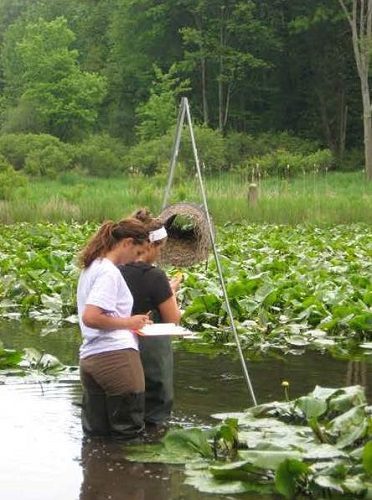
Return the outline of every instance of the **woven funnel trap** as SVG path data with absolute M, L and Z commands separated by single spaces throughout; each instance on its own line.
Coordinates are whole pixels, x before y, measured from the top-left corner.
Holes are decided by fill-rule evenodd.
M 189 203 L 178 203 L 166 207 L 159 216 L 167 230 L 168 236 L 167 243 L 162 251 L 160 263 L 180 267 L 186 267 L 207 260 L 211 247 L 211 243 L 209 229 L 207 219 L 203 208 L 198 205 Z

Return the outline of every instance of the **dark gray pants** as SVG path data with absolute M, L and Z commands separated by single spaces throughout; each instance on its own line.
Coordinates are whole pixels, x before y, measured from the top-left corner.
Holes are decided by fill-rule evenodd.
M 173 354 L 170 337 L 139 337 L 140 352 L 145 378 L 145 419 L 146 423 L 157 424 L 161 424 L 169 418 L 173 403 Z

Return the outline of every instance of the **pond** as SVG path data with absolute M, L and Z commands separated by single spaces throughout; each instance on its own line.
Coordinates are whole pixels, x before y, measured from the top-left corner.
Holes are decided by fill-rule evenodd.
M 8 378 L 0 388 L 0 437 L 2 448 L 0 463 L 0 497 L 9 500 L 76 500 L 146 500 L 205 499 L 205 495 L 184 484 L 182 467 L 128 463 L 123 457 L 122 446 L 111 442 L 83 440 L 80 424 L 80 404 L 81 392 L 77 374 L 70 377 L 47 383 L 28 383 L 16 378 Z M 240 411 L 252 404 L 234 348 L 228 353 L 191 353 L 181 344 L 175 350 L 175 400 L 173 422 L 188 426 L 195 424 L 209 425 L 214 422 L 210 415 L 217 412 Z M 310 351 L 302 355 L 290 354 L 283 356 L 272 353 L 252 362 L 247 353 L 248 367 L 258 402 L 284 398 L 281 382 L 287 379 L 290 383 L 290 397 L 294 398 L 313 389 L 316 384 L 335 387 L 360 383 L 365 386 L 368 400 L 372 401 L 372 370 L 371 357 L 365 356 L 357 361 L 337 360 L 325 354 Z M 8 348 L 34 347 L 56 356 L 65 364 L 76 365 L 80 338 L 76 327 L 71 327 L 46 335 L 38 323 L 2 322 L 0 326 L 0 340 Z M 241 498 L 253 499 L 265 497 L 254 495 L 225 496 L 213 495 L 214 500 Z

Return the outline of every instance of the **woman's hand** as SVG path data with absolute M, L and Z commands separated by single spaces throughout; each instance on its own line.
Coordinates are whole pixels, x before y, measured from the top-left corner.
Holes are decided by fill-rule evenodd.
M 152 324 L 154 322 L 150 320 L 148 314 L 144 315 L 140 314 L 142 315 L 135 315 L 128 318 L 126 318 L 126 328 L 130 329 L 131 330 L 139 330 L 148 324 Z
M 180 275 L 173 277 L 169 280 L 171 289 L 172 289 L 173 293 L 175 293 L 179 290 L 180 284 L 183 278 L 183 277 L 180 273 Z

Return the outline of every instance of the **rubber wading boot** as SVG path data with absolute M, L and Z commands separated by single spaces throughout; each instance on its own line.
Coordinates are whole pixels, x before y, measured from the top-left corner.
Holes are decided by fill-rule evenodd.
M 110 427 L 107 414 L 106 395 L 103 393 L 96 394 L 85 391 L 83 392 L 82 411 L 82 425 L 84 433 L 88 436 L 107 436 L 110 432 Z
M 107 410 L 111 434 L 113 437 L 125 439 L 125 440 L 139 437 L 144 429 L 144 417 L 145 395 L 144 393 L 133 393 L 120 395 L 107 396 Z

